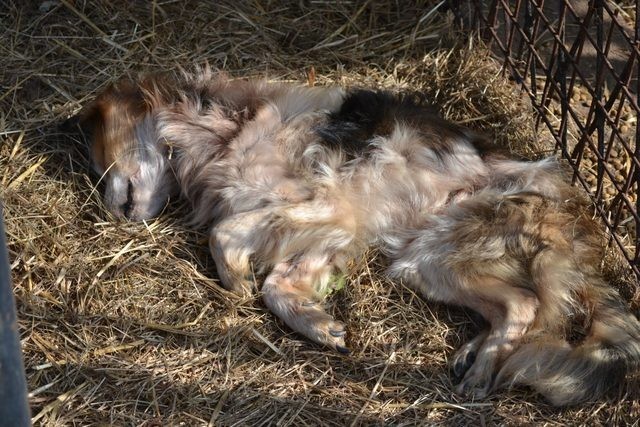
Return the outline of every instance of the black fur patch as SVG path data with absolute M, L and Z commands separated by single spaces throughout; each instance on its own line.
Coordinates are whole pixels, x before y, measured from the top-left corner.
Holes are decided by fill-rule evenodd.
M 332 148 L 344 150 L 350 157 L 364 154 L 369 150 L 371 138 L 382 133 L 385 122 L 389 121 L 391 112 L 397 101 L 391 94 L 366 90 L 355 90 L 346 97 L 339 111 L 330 115 L 328 123 L 315 129 L 326 145 Z
M 353 90 L 345 99 L 339 111 L 330 115 L 327 123 L 315 130 L 328 147 L 342 150 L 351 158 L 365 156 L 371 149 L 371 141 L 373 137 L 390 135 L 396 123 L 405 123 L 424 136 L 423 141 L 431 147 L 437 155 L 449 153 L 454 139 L 464 139 L 471 143 L 482 154 L 486 148 L 483 139 L 466 129 L 440 118 L 432 108 L 424 105 L 424 101 L 418 94 L 410 95 L 395 95 L 385 91 Z

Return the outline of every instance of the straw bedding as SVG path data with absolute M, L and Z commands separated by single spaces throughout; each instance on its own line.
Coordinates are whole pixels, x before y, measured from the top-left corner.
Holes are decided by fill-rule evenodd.
M 623 389 L 601 402 L 572 409 L 553 409 L 527 389 L 500 393 L 477 403 L 454 396 L 447 363 L 457 345 L 479 331 L 472 315 L 461 310 L 426 303 L 406 288 L 380 279 L 380 262 L 372 252 L 364 268 L 353 270 L 346 287 L 327 298 L 330 312 L 346 323 L 351 356 L 342 356 L 301 339 L 271 316 L 258 300 L 238 298 L 219 288 L 206 246 L 206 234 L 189 229 L 183 221 L 186 206 L 175 201 L 159 219 L 138 224 L 115 221 L 102 206 L 95 177 L 91 177 L 85 145 L 77 130 L 61 126 L 109 82 L 121 76 L 208 63 L 235 76 L 267 76 L 271 79 L 418 91 L 446 117 L 496 136 L 496 142 L 529 159 L 549 153 L 545 135 L 535 134 L 528 104 L 476 41 L 465 42 L 453 32 L 450 14 L 436 11 L 437 2 L 241 1 L 202 2 L 150 1 L 2 1 L 0 9 L 0 195 L 3 204 L 34 424 L 41 425 L 411 425 L 634 424 L 640 412 L 639 380 L 633 377 Z M 637 287 L 622 280 L 623 292 L 638 307 Z M 608 262 L 613 277 L 622 269 L 614 254 Z

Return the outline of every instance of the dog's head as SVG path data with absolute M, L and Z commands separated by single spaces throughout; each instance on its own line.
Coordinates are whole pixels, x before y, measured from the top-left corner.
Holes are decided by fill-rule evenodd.
M 94 170 L 98 173 L 105 184 L 104 201 L 107 208 L 117 217 L 138 220 L 148 219 L 160 213 L 177 187 L 169 162 L 166 145 L 157 135 L 154 114 L 154 108 L 142 85 L 128 81 L 122 81 L 108 87 L 87 107 L 80 113 L 80 123 L 91 139 L 91 155 Z

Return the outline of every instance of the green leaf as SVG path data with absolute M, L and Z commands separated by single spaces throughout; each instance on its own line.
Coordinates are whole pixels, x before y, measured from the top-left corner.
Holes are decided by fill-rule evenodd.
M 327 295 L 332 293 L 338 291 L 342 290 L 345 286 L 347 281 L 347 276 L 343 273 L 335 273 L 331 275 L 330 281 L 331 285 L 328 286 Z

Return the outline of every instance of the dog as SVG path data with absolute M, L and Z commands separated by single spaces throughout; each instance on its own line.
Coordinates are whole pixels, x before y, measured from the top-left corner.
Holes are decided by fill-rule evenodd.
M 455 391 L 481 399 L 498 388 L 521 384 L 531 386 L 555 405 L 571 405 L 597 398 L 639 366 L 640 356 L 640 325 L 613 288 L 606 283 L 599 267 L 603 258 L 603 235 L 589 214 L 586 199 L 564 180 L 562 169 L 555 160 L 521 161 L 499 152 L 483 137 L 438 117 L 412 97 L 362 89 L 320 88 L 253 80 L 234 80 L 205 68 L 192 73 L 150 76 L 113 83 L 80 113 L 82 126 L 90 132 L 93 166 L 105 182 L 104 202 L 115 216 L 139 221 L 159 214 L 169 198 L 179 194 L 192 204 L 192 225 L 210 229 L 210 248 L 222 286 L 239 294 L 260 291 L 266 307 L 293 330 L 317 343 L 347 354 L 344 325 L 325 312 L 318 302 L 334 284 L 331 277 L 372 246 L 388 258 L 387 276 L 405 283 L 429 300 L 466 307 L 480 314 L 490 327 L 460 348 L 453 358 L 452 372 L 461 379 Z

